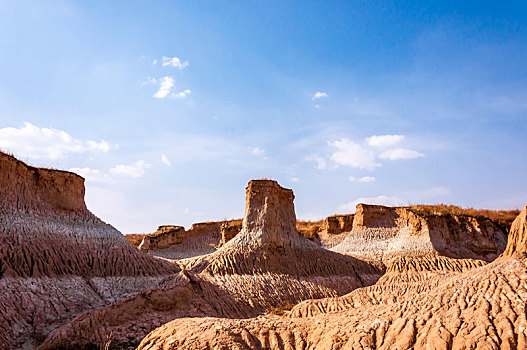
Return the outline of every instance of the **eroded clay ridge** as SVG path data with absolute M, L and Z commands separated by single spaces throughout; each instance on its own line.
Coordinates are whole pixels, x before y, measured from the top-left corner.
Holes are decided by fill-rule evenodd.
M 180 269 L 176 266 L 149 256 L 137 250 L 113 227 L 103 222 L 87 210 L 84 200 L 84 179 L 76 174 L 64 171 L 31 167 L 13 157 L 0 152 L 0 348 L 13 349 L 32 348 L 38 345 L 51 330 L 67 322 L 80 313 L 102 307 L 146 289 L 154 287 Z
M 113 227 L 103 222 L 88 211 L 84 202 L 84 179 L 76 174 L 64 171 L 31 167 L 13 157 L 0 152 L 0 277 L 28 277 L 69 275 L 88 276 L 117 276 L 160 275 L 175 272 L 174 266 L 153 258 L 138 251 Z
M 77 347 L 102 343 L 106 335 L 111 333 L 115 344 L 127 348 L 134 348 L 146 334 L 162 324 L 175 318 L 190 317 L 215 317 L 238 318 L 254 317 L 273 309 L 295 304 L 303 300 L 343 295 L 357 288 L 373 284 L 385 272 L 380 263 L 369 263 L 356 258 L 329 251 L 308 240 L 297 231 L 292 190 L 280 187 L 276 181 L 266 180 L 252 180 L 246 190 L 246 205 L 241 232 L 212 254 L 177 261 L 185 269 L 182 273 L 184 277 L 177 286 L 160 286 L 156 289 L 143 292 L 111 306 L 82 315 L 51 333 L 42 345 L 42 349 L 54 349 L 66 347 L 69 343 Z
M 523 209 L 519 215 L 514 221 L 511 226 L 507 247 L 504 253 L 504 256 L 512 256 L 516 257 L 523 258 L 527 257 L 527 204 Z
M 388 266 L 391 259 L 400 256 L 419 256 L 436 255 L 459 259 L 479 259 L 489 262 L 498 257 L 505 249 L 507 242 L 507 234 L 501 228 L 488 218 L 463 215 L 443 214 L 434 214 L 428 215 L 408 207 L 388 207 L 377 205 L 358 204 L 356 211 L 351 232 L 337 245 L 331 250 L 384 261 Z
M 159 226 L 156 232 L 149 234 L 143 236 L 138 248 L 143 251 L 153 255 L 171 259 L 182 259 L 200 255 L 209 254 L 215 251 L 220 247 L 231 239 L 240 232 L 242 225 L 242 219 L 230 220 L 211 222 L 195 223 L 187 230 L 181 226 L 167 225 Z
M 246 190 L 246 203 L 241 232 L 217 251 L 207 256 L 196 259 L 188 265 L 196 273 L 204 272 L 211 275 L 266 273 L 276 273 L 300 276 L 355 276 L 359 282 L 362 275 L 367 276 L 376 275 L 383 273 L 378 264 L 374 265 L 359 259 L 329 251 L 308 240 L 296 230 L 296 218 L 293 201 L 294 197 L 292 190 L 283 188 L 274 180 L 251 180 Z
M 406 259 L 396 258 L 396 263 L 375 285 L 357 289 L 342 297 L 304 301 L 280 315 L 270 314 L 261 317 L 242 320 L 210 318 L 178 319 L 158 328 L 143 340 L 138 349 L 147 350 L 232 348 L 249 349 L 474 349 L 527 349 L 527 261 L 523 252 L 527 250 L 526 230 L 527 208 L 523 209 L 511 228 L 509 244 L 504 255 L 491 263 L 481 266 L 481 260 L 459 259 L 444 257 L 427 258 L 424 263 L 433 263 L 437 265 L 434 271 L 420 269 L 421 263 L 413 263 L 421 257 Z

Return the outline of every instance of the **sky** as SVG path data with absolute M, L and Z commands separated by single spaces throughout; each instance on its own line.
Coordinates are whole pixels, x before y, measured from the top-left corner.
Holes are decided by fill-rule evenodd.
M 73 171 L 86 178 L 86 203 L 92 212 L 124 233 L 153 232 L 159 224 L 189 225 L 194 222 L 243 217 L 247 181 L 263 177 L 275 179 L 283 186 L 294 190 L 297 218 L 313 221 L 337 213 L 351 213 L 359 202 L 392 205 L 445 203 L 478 208 L 513 209 L 527 205 L 527 4 L 523 1 L 49 1 L 0 1 L 0 148 L 30 164 Z

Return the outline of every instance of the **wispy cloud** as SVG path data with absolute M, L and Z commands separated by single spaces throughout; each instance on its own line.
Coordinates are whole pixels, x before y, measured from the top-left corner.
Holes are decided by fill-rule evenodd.
M 266 151 L 262 148 L 258 147 L 254 147 L 252 150 L 252 154 L 259 156 L 263 155 L 265 152 Z
M 312 97 L 312 99 L 313 101 L 321 98 L 325 98 L 328 97 L 327 93 L 325 92 L 317 91 Z
M 376 178 L 371 176 L 366 176 L 358 178 L 351 176 L 349 176 L 348 180 L 351 182 L 368 183 L 375 182 L 376 180 Z
M 368 144 L 371 146 L 378 147 L 390 147 L 401 142 L 404 138 L 404 135 L 375 135 L 377 136 L 372 136 L 366 139 Z
M 75 168 L 70 168 L 69 171 L 73 172 L 85 178 L 87 182 L 100 183 L 110 182 L 111 180 L 109 175 L 100 171 L 100 170 L 88 168 L 89 167 L 81 168 L 77 168 L 73 167 Z
M 373 170 L 375 168 L 381 166 L 376 161 L 374 152 L 362 146 L 358 143 L 352 141 L 346 138 L 339 139 L 341 140 L 327 143 L 332 147 L 337 149 L 330 157 L 335 163 L 359 169 Z
M 191 95 L 191 91 L 190 89 L 186 89 L 186 90 L 180 92 L 174 93 L 170 96 L 177 99 L 182 99 L 186 98 L 190 93 Z
M 118 165 L 114 167 L 109 170 L 109 174 L 112 175 L 122 177 L 127 177 L 138 178 L 143 176 L 146 168 L 150 167 L 150 165 L 142 160 L 141 160 L 129 165 Z
M 396 149 L 393 149 L 385 151 L 384 152 L 380 154 L 379 158 L 383 159 L 396 160 L 411 159 L 423 157 L 425 155 L 419 152 L 407 149 L 399 148 Z
M 177 68 L 181 70 L 189 66 L 189 62 L 187 61 L 182 61 L 180 58 L 176 57 L 171 57 L 163 56 L 162 59 L 162 66 L 171 66 Z
M 322 170 L 326 169 L 327 167 L 327 163 L 325 159 L 323 157 L 316 155 L 312 154 L 314 155 L 309 155 L 304 158 L 304 160 L 311 162 L 315 162 L 316 164 L 317 169 Z
M 152 96 L 159 99 L 169 97 L 177 99 L 182 99 L 186 98 L 191 93 L 191 89 L 187 89 L 183 91 L 177 92 L 171 92 L 172 89 L 175 85 L 175 79 L 169 76 L 165 76 L 157 80 L 159 83 L 159 88 L 157 92 Z M 152 82 L 156 82 L 154 78 Z
M 64 131 L 52 128 L 40 128 L 25 121 L 23 127 L 19 128 L 8 127 L 0 129 L 0 147 L 24 157 L 36 159 L 48 159 L 53 160 L 62 158 L 71 153 L 96 152 L 108 152 L 111 147 L 109 143 L 103 140 L 99 141 L 88 140 L 84 141 L 74 138 L 68 133 Z
M 167 166 L 171 166 L 171 162 L 170 161 L 164 153 L 163 155 L 162 153 L 161 158 L 162 163 L 166 165 Z
M 158 98 L 163 98 L 167 97 L 170 93 L 171 88 L 173 87 L 175 83 L 173 78 L 168 76 L 166 76 L 161 78 L 160 82 L 160 86 L 157 92 L 155 93 L 153 97 Z

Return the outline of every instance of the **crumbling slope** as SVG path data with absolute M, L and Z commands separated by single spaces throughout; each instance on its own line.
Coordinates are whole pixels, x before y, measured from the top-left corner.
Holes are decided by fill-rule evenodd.
M 525 206 L 518 216 L 514 221 L 511 226 L 510 232 L 506 249 L 503 255 L 513 257 L 523 258 L 527 257 L 527 206 Z
M 527 349 L 527 259 L 517 259 L 527 246 L 524 236 L 527 211 L 524 209 L 511 229 L 509 245 L 504 256 L 489 264 L 479 267 L 469 260 L 436 257 L 437 266 L 451 265 L 455 268 L 421 270 L 413 268 L 412 259 L 398 262 L 373 286 L 357 289 L 342 297 L 303 301 L 282 316 L 270 314 L 246 320 L 233 320 L 214 318 L 175 320 L 157 329 L 146 337 L 138 349 L 207 349 L 211 348 L 292 349 L 362 348 L 371 349 L 476 349 Z
M 426 215 L 406 207 L 389 207 L 373 205 L 358 204 L 353 223 L 353 229 L 341 243 L 333 247 L 332 250 L 360 257 L 366 257 L 382 261 L 389 265 L 391 259 L 402 256 L 426 256 L 435 255 L 458 259 L 479 259 L 489 262 L 498 257 L 504 250 L 507 242 L 506 233 L 492 221 L 486 218 L 447 214 L 439 215 Z
M 160 324 L 171 319 L 188 316 L 219 316 L 231 318 L 253 317 L 275 308 L 312 298 L 333 297 L 344 294 L 356 288 L 374 283 L 384 273 L 380 264 L 371 264 L 355 258 L 328 251 L 309 241 L 296 231 L 292 191 L 281 187 L 275 181 L 265 180 L 250 181 L 246 194 L 246 205 L 242 231 L 219 249 L 210 255 L 179 261 L 189 282 L 177 289 L 164 288 L 146 292 L 128 299 L 108 308 L 91 312 L 76 319 L 50 334 L 41 349 L 54 349 L 63 347 L 72 339 L 80 346 L 101 341 L 104 335 L 112 332 L 115 342 L 123 346 L 131 346 Z M 163 300 L 167 299 L 182 298 L 188 301 L 183 305 L 171 305 Z M 120 315 L 120 322 L 113 322 L 113 313 Z M 163 311 L 154 305 L 168 305 Z M 129 332 L 130 328 L 134 330 L 133 336 Z
M 40 341 L 52 329 L 68 321 L 81 312 L 103 306 L 147 288 L 155 287 L 165 276 L 178 272 L 177 266 L 143 254 L 129 244 L 119 232 L 90 213 L 84 204 L 84 178 L 69 172 L 31 167 L 13 157 L 0 152 L 0 334 L 0 343 L 7 348 L 31 347 Z

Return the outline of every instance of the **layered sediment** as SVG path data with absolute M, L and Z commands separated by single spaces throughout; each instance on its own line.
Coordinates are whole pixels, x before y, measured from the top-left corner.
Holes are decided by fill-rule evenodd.
M 523 253 L 527 246 L 524 236 L 527 211 L 525 207 L 511 227 L 507 249 L 501 257 L 488 264 L 482 260 L 458 259 L 436 255 L 426 257 L 420 256 L 394 257 L 385 275 L 375 285 L 357 289 L 342 297 L 307 300 L 280 314 L 268 314 L 262 317 L 239 320 L 219 318 L 178 319 L 158 328 L 143 339 L 138 349 L 207 349 L 211 348 L 292 349 L 364 348 L 369 349 L 522 349 L 527 348 L 527 260 Z M 397 212 L 375 209 L 372 215 L 364 215 L 365 220 L 356 222 L 363 227 L 369 219 L 383 227 L 387 225 L 386 214 L 393 216 Z M 468 250 L 475 252 L 487 251 L 474 248 L 470 243 Z
M 189 317 L 226 317 L 230 318 L 253 317 L 279 307 L 295 304 L 301 300 L 342 295 L 356 288 L 373 284 L 383 273 L 382 264 L 370 263 L 323 249 L 297 232 L 292 190 L 281 188 L 274 180 L 256 180 L 250 182 L 246 190 L 246 206 L 241 231 L 212 254 L 177 261 L 183 269 L 184 282 L 175 287 L 164 287 L 139 294 L 112 306 L 83 315 L 49 335 L 41 349 L 62 348 L 73 338 L 77 347 L 102 341 L 105 334 L 112 333 L 117 344 L 133 347 L 150 331 L 174 318 Z M 112 314 L 118 314 L 122 322 L 113 322 Z M 185 301 L 176 305 L 167 301 L 176 299 Z M 132 338 L 128 332 L 130 328 L 134 330 Z
M 440 215 L 425 215 L 406 207 L 389 207 L 374 205 L 359 204 L 354 217 L 352 230 L 341 243 L 333 247 L 332 250 L 350 254 L 360 257 L 365 257 L 379 260 L 389 264 L 390 259 L 402 256 L 424 256 L 435 255 L 458 259 L 477 259 L 489 262 L 498 257 L 505 249 L 507 242 L 507 234 L 491 220 L 487 218 L 448 214 Z
M 68 321 L 81 312 L 103 306 L 157 285 L 164 277 L 178 272 L 177 266 L 154 258 L 138 251 L 113 227 L 103 222 L 88 211 L 84 202 L 84 179 L 76 174 L 64 171 L 31 167 L 11 156 L 0 152 L 0 306 L 1 310 L 0 321 L 0 342 L 8 348 L 28 347 L 35 346 L 52 329 Z

